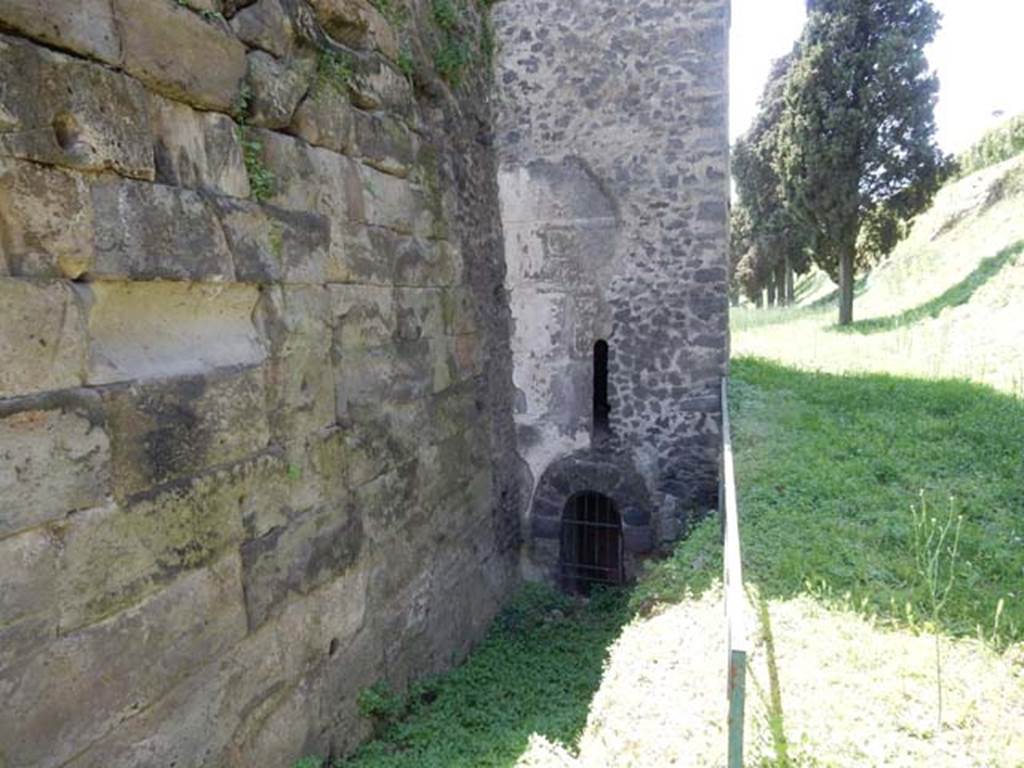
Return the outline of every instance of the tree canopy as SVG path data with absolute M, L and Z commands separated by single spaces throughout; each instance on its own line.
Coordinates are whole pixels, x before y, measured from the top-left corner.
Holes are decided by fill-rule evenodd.
M 939 184 L 945 161 L 935 142 L 934 108 L 939 84 L 923 52 L 938 30 L 940 18 L 928 0 L 808 0 L 808 20 L 795 50 L 775 64 L 752 128 L 735 146 L 734 171 L 740 203 L 749 222 L 748 253 L 738 261 L 738 276 L 744 273 L 743 262 L 759 261 L 746 272 L 771 270 L 786 255 L 798 262 L 807 254 L 840 285 L 840 324 L 852 322 L 854 277 L 859 245 L 862 260 L 889 252 L 901 234 L 901 222 L 927 206 Z

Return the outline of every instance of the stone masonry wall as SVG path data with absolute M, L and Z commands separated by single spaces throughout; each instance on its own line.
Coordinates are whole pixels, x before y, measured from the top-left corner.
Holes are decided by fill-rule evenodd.
M 429 2 L 379 3 L 388 16 L 361 0 L 0 0 L 0 702 L 0 767 L 9 768 L 156 766 L 286 766 L 305 753 L 342 754 L 368 733 L 354 703 L 357 691 L 383 678 L 395 686 L 450 666 L 478 639 L 516 578 L 520 503 L 515 475 L 508 317 L 488 99 L 487 37 L 476 7 L 458 3 L 455 24 L 440 25 Z
M 538 490 L 531 505 L 528 567 L 549 573 L 557 561 L 560 518 L 566 498 L 578 491 L 637 487 L 629 478 L 639 472 L 647 491 L 614 499 L 624 517 L 627 552 L 641 553 L 678 537 L 692 511 L 706 511 L 716 498 L 721 416 L 719 386 L 728 362 L 727 242 L 728 180 L 728 0 L 502 0 L 493 12 L 500 53 L 497 64 L 499 176 L 514 332 L 512 338 L 518 446 Z M 599 339 L 609 342 L 610 436 L 592 434 L 594 346 Z

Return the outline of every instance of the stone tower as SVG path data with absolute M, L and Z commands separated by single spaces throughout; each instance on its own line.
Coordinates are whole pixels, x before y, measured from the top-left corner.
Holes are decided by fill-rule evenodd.
M 602 497 L 612 510 L 598 524 L 619 526 L 621 539 L 585 544 L 619 550 L 575 563 L 584 568 L 613 567 L 619 579 L 628 577 L 634 558 L 678 537 L 689 517 L 715 502 L 720 418 L 719 386 L 728 361 L 727 304 L 728 132 L 727 48 L 729 0 L 567 0 L 504 0 L 494 10 L 499 39 L 497 144 L 509 298 L 514 321 L 512 337 L 518 452 L 528 465 L 532 498 L 525 521 L 527 573 L 537 577 L 557 573 L 581 542 L 566 542 L 567 522 L 585 495 Z

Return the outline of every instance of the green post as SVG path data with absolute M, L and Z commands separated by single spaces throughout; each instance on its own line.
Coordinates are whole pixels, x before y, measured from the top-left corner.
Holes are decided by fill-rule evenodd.
M 746 652 L 741 650 L 730 651 L 729 671 L 728 764 L 728 768 L 743 768 L 743 745 L 745 690 Z

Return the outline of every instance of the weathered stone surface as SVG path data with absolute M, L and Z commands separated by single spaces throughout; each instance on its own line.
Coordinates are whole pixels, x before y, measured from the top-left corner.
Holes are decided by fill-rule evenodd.
M 153 179 L 153 153 L 144 90 L 137 82 L 107 68 L 55 53 L 17 38 L 0 36 L 0 81 L 6 85 L 0 93 L 0 154 L 42 163 L 96 171 L 110 169 L 127 176 L 144 179 Z
M 385 344 L 395 337 L 397 330 L 396 315 L 394 307 L 394 291 L 388 287 L 376 286 L 336 285 L 330 287 L 331 310 L 333 319 L 335 354 L 343 358 L 347 352 Z
M 349 85 L 353 103 L 360 108 L 366 110 L 385 109 L 396 114 L 404 116 L 410 115 L 415 101 L 411 84 L 402 74 L 378 58 L 369 57 L 358 61 L 356 72 Z
M 352 148 L 356 109 L 350 103 L 347 93 L 344 94 L 333 88 L 315 88 L 299 106 L 294 115 L 290 131 L 311 144 L 342 153 L 346 153 Z
M 83 380 L 86 346 L 82 308 L 71 288 L 60 282 L 42 282 L 0 277 L 0 305 L 3 309 L 4 321 L 0 326 L 0 360 L 4 360 L 0 372 L 0 398 L 78 386 Z
M 402 234 L 414 234 L 422 236 L 431 236 L 435 234 L 434 214 L 426 192 L 406 179 L 402 179 L 366 166 L 360 166 L 359 171 L 362 181 L 364 192 L 362 196 L 364 220 L 370 225 L 387 228 Z
M 179 4 L 184 5 L 192 10 L 207 14 L 221 14 L 223 10 L 222 0 L 180 0 Z
M 43 319 L 10 327 L 46 330 L 61 315 L 80 332 L 76 374 L 67 382 L 53 380 L 61 365 L 38 364 L 50 379 L 25 396 L 0 397 L 0 696 L 0 765 L 51 768 L 292 765 L 303 754 L 344 754 L 369 732 L 358 711 L 358 692 L 384 677 L 404 686 L 414 675 L 445 669 L 482 634 L 494 599 L 514 583 L 514 534 L 506 530 L 520 503 L 495 454 L 512 459 L 511 421 L 501 256 L 485 77 L 470 71 L 458 91 L 421 94 L 376 49 L 395 57 L 395 37 L 368 3 L 348 1 L 352 53 L 341 54 L 354 73 L 311 69 L 315 50 L 333 50 L 305 0 L 106 0 L 124 44 L 109 68 L 47 52 L 142 92 L 139 120 L 86 80 L 61 81 L 111 111 L 89 123 L 104 140 L 101 118 L 144 135 L 147 185 L 112 165 L 65 170 L 63 156 L 31 162 L 0 153 L 0 347 L 8 341 L 7 281 L 64 299 L 40 304 Z M 427 3 L 401 31 L 425 70 L 435 43 Z M 245 127 L 234 125 L 243 65 L 253 62 Z M 484 313 L 471 319 L 456 288 L 470 284 Z M 274 178 L 270 200 L 247 199 L 252 179 Z M 476 4 L 464 7 L 467 35 L 478 22 Z M 489 378 L 468 375 L 486 358 Z M 307 76 L 321 87 L 304 95 Z M 65 140 L 76 126 L 59 122 Z
M 231 28 L 239 39 L 251 47 L 261 49 L 279 58 L 288 55 L 292 50 L 295 43 L 295 32 L 291 17 L 282 5 L 282 0 L 262 0 L 240 11 L 231 19 Z
M 222 471 L 216 472 L 133 503 L 124 509 L 111 505 L 75 515 L 61 530 L 61 546 L 58 560 L 60 579 L 57 594 L 60 633 L 66 634 L 99 621 L 142 600 L 175 578 L 179 573 L 209 565 L 243 541 L 242 502 L 252 488 L 262 467 L 254 461 Z
M 424 289 L 402 288 L 395 291 L 395 299 L 397 318 L 397 338 L 405 340 L 416 340 L 422 338 L 439 338 L 445 334 L 445 295 L 440 289 Z
M 212 467 L 240 460 L 265 448 L 269 437 L 265 405 L 264 374 L 260 367 L 235 372 L 230 370 L 212 375 L 184 377 L 163 382 L 120 388 L 105 393 L 112 443 L 113 472 L 116 495 L 121 500 L 145 490 L 201 472 Z
M 109 491 L 110 475 L 110 451 L 108 438 L 98 420 L 95 403 L 89 404 L 89 398 L 83 394 L 69 397 L 62 405 L 18 411 L 0 418 L 0 508 L 4 509 L 0 521 L 0 537 L 62 517 L 67 513 L 100 503 Z
M 434 391 L 436 353 L 427 340 L 412 341 L 399 341 L 375 347 L 346 351 L 336 362 L 335 378 L 337 397 L 338 416 L 363 418 L 370 414 L 378 413 L 386 403 L 405 402 L 426 396 Z
M 208 764 L 213 754 L 220 757 L 215 764 L 239 768 L 251 763 L 248 755 L 260 755 L 261 765 L 273 766 L 294 763 L 296 755 L 327 754 L 328 744 L 307 742 L 307 730 L 319 730 L 314 724 L 330 722 L 345 701 L 352 705 L 341 731 L 349 731 L 352 746 L 365 731 L 355 716 L 355 695 L 378 679 L 382 658 L 379 646 L 368 633 L 360 633 L 365 613 L 365 573 L 357 570 L 305 596 L 292 596 L 278 618 L 213 662 L 194 671 L 188 679 L 153 706 L 137 714 L 116 732 L 101 740 L 70 764 L 76 768 L 98 768 L 119 765 L 163 765 L 196 766 Z M 305 707 L 296 720 L 294 700 L 304 702 Z M 287 720 L 267 726 L 268 718 L 277 720 L 279 711 Z M 300 682 L 305 679 L 319 681 L 315 687 Z
M 97 625 L 59 639 L 27 663 L 0 671 L 0 690 L 5 702 L 5 716 L 0 718 L 0 751 L 7 765 L 56 768 L 153 703 L 187 675 L 229 648 L 245 634 L 245 618 L 240 602 L 239 559 L 233 554 L 211 567 L 184 576 L 145 603 Z
M 369 234 L 372 245 L 373 259 L 368 261 L 357 260 L 358 252 L 351 254 L 348 262 L 353 273 L 386 280 L 393 280 L 400 285 L 443 286 L 459 283 L 463 273 L 462 257 L 457 247 L 445 241 L 403 236 L 385 229 L 372 229 Z
M 122 61 L 124 69 L 157 91 L 197 106 L 229 112 L 236 101 L 246 70 L 245 47 L 226 32 L 222 21 L 206 20 L 178 4 L 161 0 L 112 0 L 122 42 Z
M 295 513 L 287 525 L 273 529 L 262 537 L 245 542 L 242 547 L 243 575 L 250 630 L 260 627 L 289 593 L 306 593 L 341 576 L 355 565 L 363 548 L 363 525 L 361 517 L 354 508 L 339 506 Z
M 352 151 L 365 163 L 382 172 L 405 178 L 417 160 L 417 143 L 413 133 L 408 129 L 402 120 L 384 114 L 370 113 L 354 109 L 354 138 Z
M 252 125 L 270 129 L 281 129 L 289 125 L 299 103 L 309 90 L 317 67 L 317 61 L 313 52 L 304 52 L 298 55 L 280 59 L 258 49 L 249 53 L 246 82 L 251 92 L 248 120 Z
M 155 137 L 155 155 L 156 179 L 159 183 L 205 190 L 221 194 L 245 198 L 251 193 L 236 124 L 229 117 L 215 113 L 196 111 L 187 105 L 150 93 L 149 106 Z
M 233 260 L 236 279 L 240 282 L 265 283 L 279 282 L 321 284 L 329 279 L 331 272 L 331 229 L 327 218 L 320 214 L 286 210 L 274 206 L 227 198 L 216 198 L 215 203 Z
M 85 181 L 81 176 L 33 163 L 3 158 L 0 162 L 0 273 L 31 277 L 62 277 L 77 278 L 91 267 L 93 260 L 92 228 L 93 218 L 91 201 Z
M 336 420 L 333 376 L 328 362 L 331 351 L 331 333 L 329 325 L 329 294 L 324 286 L 287 286 L 267 290 L 260 308 L 261 323 L 270 342 L 271 358 L 267 365 L 267 392 L 272 433 L 279 442 L 307 439 L 310 434 L 333 425 Z
M 253 323 L 253 313 L 259 299 L 259 291 L 255 286 L 149 282 L 95 282 L 75 287 L 88 307 L 88 331 L 90 339 L 87 381 L 90 385 L 136 380 L 200 374 L 225 367 L 257 364 L 266 357 L 265 341 Z
M 95 260 L 91 276 L 102 279 L 160 279 L 202 281 L 229 281 L 233 279 L 231 255 L 213 208 L 196 192 L 167 186 L 119 180 L 96 182 L 91 191 L 95 223 Z
M 380 13 L 366 0 L 312 0 L 319 21 L 327 33 L 336 40 L 351 47 L 381 50 L 383 54 L 393 60 L 397 60 L 399 51 L 398 39 L 394 31 Z
M 119 59 L 120 47 L 111 7 L 110 0 L 81 0 L 71 4 L 63 0 L 4 0 L 0 10 L 0 19 L 4 26 L 53 46 L 70 50 L 83 55 L 98 59 L 109 64 L 116 64 Z
M 312 147 L 294 138 L 270 131 L 254 130 L 252 134 L 259 144 L 262 163 L 275 175 L 275 192 L 268 202 L 292 210 L 312 211 L 336 220 L 362 221 L 363 217 L 363 190 L 357 164 L 342 155 L 317 147 Z
M 49 530 L 42 528 L 0 540 L 0 582 L 5 586 L 0 592 L 0 629 L 19 623 L 23 624 L 33 617 L 46 617 L 53 612 L 54 607 L 52 599 L 56 585 L 56 563 L 57 543 Z

